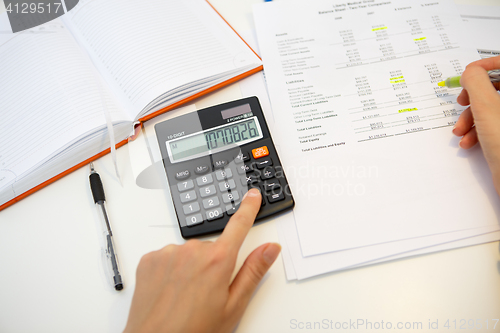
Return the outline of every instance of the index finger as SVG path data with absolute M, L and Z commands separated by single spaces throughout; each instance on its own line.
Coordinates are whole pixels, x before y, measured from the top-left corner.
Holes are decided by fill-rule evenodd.
M 222 244 L 230 249 L 229 250 L 237 253 L 254 222 L 257 214 L 261 206 L 261 195 L 258 189 L 252 188 L 247 193 L 242 201 L 238 210 L 230 219 L 221 235 L 216 242 Z

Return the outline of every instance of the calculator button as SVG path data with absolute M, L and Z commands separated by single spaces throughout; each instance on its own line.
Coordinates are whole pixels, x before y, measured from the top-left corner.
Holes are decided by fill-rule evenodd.
M 220 181 L 221 180 L 223 180 L 227 178 L 231 178 L 232 177 L 232 173 L 231 169 L 227 168 L 223 170 L 217 170 L 215 173 L 216 179 Z
M 264 157 L 269 155 L 269 152 L 267 146 L 263 146 L 252 150 L 252 154 L 255 159 L 260 159 L 258 158 Z
M 273 167 L 265 167 L 267 168 L 263 169 L 260 176 L 262 180 L 265 180 L 270 179 L 275 177 L 275 171 Z
M 193 203 L 186 205 L 183 206 L 183 210 L 185 215 L 188 215 L 192 213 L 198 212 L 200 209 L 199 203 L 197 202 L 193 202 Z
M 241 151 L 239 154 L 235 156 L 234 161 L 234 162 L 238 164 L 243 163 L 244 159 L 244 155 Z
M 240 206 L 235 206 L 229 205 L 227 206 L 226 207 L 226 212 L 228 216 L 232 216 L 237 210 L 239 207 Z
M 216 193 L 216 189 L 214 185 L 209 185 L 211 186 L 204 187 L 199 189 L 201 197 L 207 197 L 215 194 Z M 194 192 L 193 190 L 192 192 Z
M 220 205 L 220 201 L 219 201 L 218 197 L 211 197 L 213 198 L 208 198 L 203 200 L 203 207 L 206 209 L 214 208 Z
M 260 193 L 261 191 L 261 189 L 258 183 L 253 183 L 255 184 L 249 184 L 248 186 L 248 190 L 253 189 L 251 188 L 255 188 L 259 190 Z M 261 206 L 264 206 L 266 203 L 264 195 L 263 197 L 262 195 Z
M 227 181 L 219 183 L 219 188 L 221 192 L 225 192 L 231 189 L 231 190 L 237 187 L 236 186 L 234 179 L 230 179 Z
M 283 191 L 278 192 L 280 193 L 274 193 L 270 195 L 267 196 L 268 199 L 270 203 L 273 203 L 278 201 L 283 200 L 285 199 Z
M 178 189 L 180 192 L 188 190 L 193 188 L 194 187 L 194 183 L 191 179 L 183 182 L 179 182 L 177 185 Z
M 207 171 L 208 173 L 209 167 L 206 165 L 200 165 L 195 168 L 195 173 L 198 174 L 205 174 Z
M 247 152 L 242 152 L 243 156 L 243 161 L 246 162 L 250 160 L 250 154 Z
M 199 224 L 203 222 L 203 219 L 201 214 L 197 214 L 192 216 L 186 217 L 186 222 L 187 226 L 191 226 Z
M 219 160 L 215 160 L 214 163 L 214 167 L 217 168 L 221 168 L 225 167 L 228 163 L 228 161 L 223 159 Z
M 252 165 L 250 164 L 242 164 L 237 167 L 239 175 L 240 174 L 249 173 L 253 171 L 254 169 Z
M 239 199 L 239 195 L 237 191 L 233 191 L 230 193 L 225 193 L 222 195 L 222 199 L 224 203 L 229 203 L 232 201 L 238 201 Z
M 178 180 L 182 180 L 187 178 L 191 175 L 190 174 L 189 170 L 185 170 L 183 171 L 177 172 L 175 178 Z
M 259 181 L 258 177 L 254 174 L 249 174 L 245 176 L 247 177 L 242 178 L 241 181 L 242 185 L 248 185 L 253 184 Z
M 245 165 L 243 163 L 242 165 L 238 165 L 236 169 L 237 169 L 238 174 L 244 174 L 246 173 L 245 169 Z
M 206 212 L 206 216 L 208 221 L 212 221 L 223 217 L 223 213 L 221 208 L 215 208 L 217 209 L 210 210 Z
M 197 199 L 196 192 L 193 190 L 183 193 L 181 193 L 180 196 L 181 203 L 186 203 Z
M 277 180 L 273 180 L 275 181 L 268 181 L 264 182 L 262 186 L 265 192 L 270 191 L 279 190 L 281 187 L 281 185 L 279 181 Z
M 211 174 L 207 174 L 207 175 L 196 178 L 196 183 L 197 181 L 198 186 L 202 186 L 207 185 L 213 183 L 213 178 Z
M 272 166 L 273 164 L 272 159 L 270 158 L 265 158 L 267 159 L 263 159 L 256 162 L 255 163 L 258 169 L 262 169 L 266 167 L 267 166 Z

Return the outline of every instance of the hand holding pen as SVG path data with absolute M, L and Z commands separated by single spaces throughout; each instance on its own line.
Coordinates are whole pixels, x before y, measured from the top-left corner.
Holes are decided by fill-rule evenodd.
M 500 94 L 496 91 L 500 89 L 500 82 L 495 82 L 491 80 L 491 75 L 487 72 L 493 70 L 500 69 L 500 56 L 484 59 L 469 64 L 461 77 L 460 82 L 464 88 L 456 100 L 461 105 L 469 107 L 462 112 L 452 132 L 458 136 L 462 136 L 460 143 L 460 148 L 467 149 L 473 147 L 476 143 L 480 142 L 483 152 L 493 176 L 494 185 L 500 196 Z
M 438 81 L 438 86 L 450 88 L 455 88 L 462 87 L 461 82 L 460 84 L 461 76 L 453 76 L 455 77 L 450 77 L 443 81 L 439 82 Z M 488 73 L 489 80 L 494 84 L 500 82 L 500 70 L 489 70 Z
M 105 204 L 105 196 L 103 186 L 99 174 L 94 170 L 93 162 L 90 165 L 90 175 L 89 177 L 90 185 L 94 201 L 98 206 L 100 215 L 102 215 L 105 226 L 106 257 L 107 257 L 109 261 L 113 279 L 112 284 L 116 290 L 123 290 L 123 284 L 119 269 L 118 259 L 116 255 L 110 223 L 107 214 Z

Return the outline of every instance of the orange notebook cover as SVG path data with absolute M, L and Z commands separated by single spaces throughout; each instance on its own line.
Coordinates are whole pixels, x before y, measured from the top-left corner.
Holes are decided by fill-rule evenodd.
M 188 103 L 196 99 L 240 80 L 264 69 L 262 65 L 258 67 L 238 75 L 195 94 L 148 115 L 139 119 L 142 127 L 142 123 L 164 113 Z M 0 206 L 0 211 L 10 206 L 52 183 L 58 180 L 74 171 L 111 152 L 110 148 L 105 150 L 85 160 L 57 175 L 49 179 L 25 192 L 6 202 Z M 213 6 L 208 0 L 205 0 L 210 6 L 232 30 L 249 48 L 259 59 L 261 59 L 258 55 L 222 16 Z M 129 141 L 126 139 L 116 144 L 116 148 L 119 148 L 125 145 Z

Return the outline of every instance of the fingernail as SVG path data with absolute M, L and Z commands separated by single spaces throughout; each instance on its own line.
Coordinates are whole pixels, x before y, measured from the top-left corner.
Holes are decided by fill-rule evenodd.
M 270 265 L 275 261 L 279 254 L 281 250 L 281 246 L 279 244 L 275 243 L 270 243 L 266 248 L 263 253 L 263 257 L 266 262 Z
M 459 147 L 462 148 L 463 148 L 462 145 L 463 137 L 459 142 Z
M 255 188 L 251 188 L 243 197 L 242 200 L 244 200 L 247 196 L 252 197 L 256 197 L 260 195 L 260 193 L 259 189 Z

